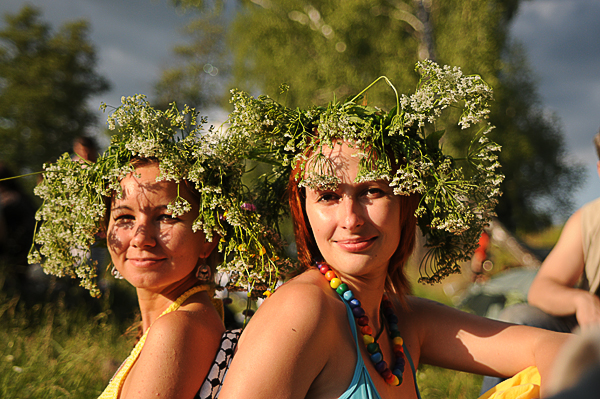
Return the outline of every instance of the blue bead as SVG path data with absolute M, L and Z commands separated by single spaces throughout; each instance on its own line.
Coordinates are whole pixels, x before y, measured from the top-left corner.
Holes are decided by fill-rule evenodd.
M 380 352 L 376 352 L 370 356 L 371 361 L 375 364 L 376 364 L 382 361 L 383 359 L 383 357 L 381 353 Z
M 397 331 L 398 329 L 398 325 L 393 323 L 390 323 L 389 325 L 390 331 Z
M 352 312 L 355 318 L 357 318 L 361 317 L 365 315 L 365 312 L 363 308 L 361 307 L 356 307 L 352 309 Z
M 343 298 L 347 301 L 349 301 L 354 298 L 354 296 L 351 290 L 347 290 L 347 291 L 343 293 Z
M 380 373 L 382 373 L 387 367 L 387 363 L 383 360 L 375 364 L 375 369 Z
M 349 306 L 350 304 L 351 308 L 359 307 L 361 306 L 361 302 L 358 299 L 354 298 L 353 299 L 349 301 Z
M 395 314 L 391 314 L 393 315 L 387 316 L 387 321 L 391 324 L 396 324 L 398 323 L 398 319 L 396 315 Z
M 405 365 L 405 361 L 404 357 L 398 357 L 396 360 L 395 364 L 398 368 L 402 367 L 403 369 Z
M 392 373 L 398 377 L 400 379 L 402 378 L 403 372 L 400 370 L 396 368 L 393 371 L 392 369 Z

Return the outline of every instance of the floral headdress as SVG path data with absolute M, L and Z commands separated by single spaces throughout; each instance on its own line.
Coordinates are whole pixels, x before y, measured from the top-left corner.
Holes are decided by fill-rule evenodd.
M 82 285 L 96 297 L 100 293 L 96 283 L 96 264 L 90 258 L 90 247 L 102 239 L 108 203 L 112 195 L 122 196 L 120 180 L 135 169 L 130 162 L 134 158 L 152 158 L 158 161 L 160 172 L 157 180 L 166 180 L 180 183 L 184 180 L 194 185 L 200 195 L 199 214 L 193 224 L 193 231 L 203 230 L 208 240 L 212 240 L 216 233 L 220 236 L 219 251 L 223 253 L 224 261 L 217 269 L 227 274 L 227 288 L 260 292 L 272 287 L 292 265 L 282 254 L 284 247 L 277 233 L 265 223 L 253 204 L 248 202 L 253 196 L 242 183 L 244 165 L 235 148 L 230 145 L 224 145 L 218 132 L 212 126 L 207 132 L 202 129 L 207 120 L 187 106 L 180 112 L 174 103 L 165 112 L 152 108 L 144 95 L 122 98 L 122 103 L 108 118 L 109 129 L 118 129 L 120 134 L 113 135 L 108 150 L 95 163 L 81 163 L 65 154 L 54 164 L 44 165 L 43 181 L 33 191 L 44 200 L 36 216 L 39 225 L 29 257 L 29 263 L 40 263 L 47 274 L 80 278 Z M 179 195 L 168 207 L 175 217 L 189 211 L 192 206 Z
M 422 61 L 415 66 L 421 77 L 414 95 L 396 95 L 397 106 L 388 112 L 358 103 L 364 93 L 379 80 L 385 80 L 396 93 L 395 88 L 385 76 L 380 78 L 358 95 L 346 102 L 333 101 L 325 107 L 316 107 L 306 110 L 287 108 L 267 96 L 255 98 L 241 91 L 232 90 L 234 110 L 230 117 L 229 138 L 238 148 L 242 148 L 241 142 L 252 143 L 245 146 L 245 157 L 277 165 L 273 169 L 284 176 L 282 169 L 289 173 L 296 164 L 301 166 L 297 178 L 300 186 L 326 188 L 336 187 L 338 181 L 329 160 L 322 152 L 323 146 L 332 146 L 336 140 L 342 140 L 360 149 L 357 181 L 387 180 L 396 195 L 420 194 L 420 202 L 415 214 L 420 228 L 426 237 L 427 254 L 421 263 L 421 282 L 433 283 L 452 273 L 460 271 L 460 262 L 468 260 L 478 245 L 478 239 L 491 218 L 500 193 L 499 186 L 504 177 L 496 170 L 499 166 L 496 153 L 501 148 L 486 137 L 493 128 L 486 121 L 492 96 L 491 88 L 477 75 L 465 76 L 459 68 L 441 67 L 431 61 Z M 442 111 L 449 107 L 462 109 L 457 125 L 473 135 L 470 143 L 463 157 L 453 157 L 442 152 L 441 139 L 445 131 L 436 129 L 435 122 L 442 117 Z M 307 148 L 311 150 L 311 167 L 307 170 Z M 394 174 L 392 164 L 398 168 Z

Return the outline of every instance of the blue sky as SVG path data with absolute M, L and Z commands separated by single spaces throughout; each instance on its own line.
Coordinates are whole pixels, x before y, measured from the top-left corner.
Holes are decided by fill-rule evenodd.
M 528 53 L 530 65 L 537 79 L 539 92 L 545 111 L 559 115 L 570 161 L 581 162 L 586 168 L 587 182 L 574 197 L 577 207 L 600 196 L 600 179 L 596 171 L 597 156 L 591 140 L 600 128 L 600 26 L 600 2 L 596 0 L 523 0 L 511 30 L 513 38 L 523 44 Z M 138 93 L 153 94 L 153 83 L 157 81 L 162 68 L 169 63 L 173 46 L 186 40 L 181 32 L 187 18 L 179 13 L 164 0 L 3 0 L 0 6 L 0 14 L 17 13 L 24 4 L 31 4 L 42 9 L 42 17 L 54 27 L 71 20 L 87 19 L 91 26 L 91 38 L 98 51 L 98 71 L 112 83 L 111 91 L 91 100 L 90 105 L 96 108 L 103 101 L 112 105 L 119 105 L 121 96 Z

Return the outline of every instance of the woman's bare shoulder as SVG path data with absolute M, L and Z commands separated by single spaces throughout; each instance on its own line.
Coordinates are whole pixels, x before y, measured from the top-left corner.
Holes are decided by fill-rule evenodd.
M 335 331 L 337 320 L 333 313 L 340 302 L 330 295 L 331 288 L 327 291 L 321 275 L 308 271 L 281 286 L 269 298 L 264 301 L 243 332 L 233 361 L 221 393 L 223 397 L 256 397 L 256 391 L 267 397 L 304 397 L 315 380 L 326 366 L 336 350 L 335 342 L 331 344 L 331 337 L 337 337 Z
M 214 345 L 219 343 L 221 336 L 225 329 L 223 323 L 218 315 L 214 314 L 214 309 L 200 309 L 190 310 L 179 310 L 164 315 L 155 320 L 150 329 L 147 337 L 145 347 L 156 345 L 175 350 L 188 349 L 194 351 L 202 351 L 207 348 L 212 353 Z
M 267 299 L 261 305 L 253 318 L 251 323 L 278 323 L 286 319 L 292 319 L 294 324 L 304 324 L 310 328 L 315 328 L 318 324 L 322 322 L 322 316 L 331 309 L 332 296 L 323 288 L 327 288 L 322 284 L 323 278 L 318 279 L 319 276 L 309 271 L 289 281 L 280 287 Z

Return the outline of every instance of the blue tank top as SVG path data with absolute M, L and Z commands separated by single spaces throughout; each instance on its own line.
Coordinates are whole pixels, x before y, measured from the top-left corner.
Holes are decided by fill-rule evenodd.
M 349 304 L 343 300 L 345 304 L 350 325 L 354 340 L 356 344 L 357 354 L 357 362 L 352 380 L 348 388 L 338 399 L 381 399 L 366 367 L 362 358 L 358 341 L 355 321 Z M 417 384 L 416 377 L 415 368 L 407 348 L 403 345 L 405 354 L 411 368 L 414 380 L 414 384 L 416 389 L 417 398 L 421 399 Z

